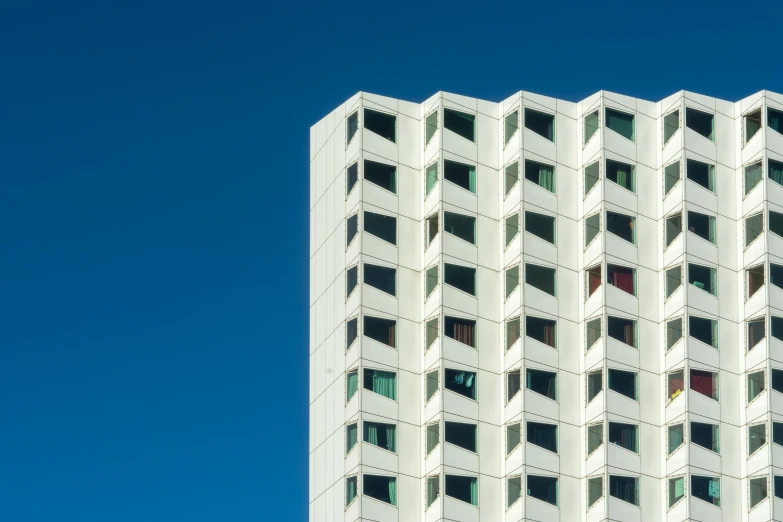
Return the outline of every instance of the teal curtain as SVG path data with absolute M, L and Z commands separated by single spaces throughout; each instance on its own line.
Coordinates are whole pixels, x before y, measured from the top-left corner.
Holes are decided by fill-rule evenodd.
M 745 188 L 744 192 L 746 196 L 755 186 L 759 184 L 762 178 L 762 164 L 763 163 L 759 162 L 752 165 L 745 167 Z
M 618 184 L 626 188 L 629 188 L 627 184 L 627 174 L 624 170 L 620 169 L 618 169 L 617 174 L 617 184 Z
M 364 422 L 364 441 L 377 446 L 378 444 L 378 427 L 376 423 Z
M 715 167 L 712 165 L 709 166 L 708 183 L 709 187 L 708 187 L 710 191 L 715 192 L 715 183 L 714 179 Z
M 357 441 L 357 424 L 354 423 L 347 426 L 346 439 L 346 453 L 350 452 L 350 451 L 355 445 Z
M 546 165 L 539 165 L 539 177 L 538 184 L 544 188 L 554 193 L 555 192 L 554 183 L 554 167 Z
M 439 441 L 439 424 L 432 424 L 427 426 L 426 440 L 427 446 L 427 455 L 438 445 Z
M 718 322 L 713 320 L 712 322 L 711 320 L 712 334 L 712 341 L 711 345 L 715 348 L 718 348 Z
M 392 400 L 396 400 L 396 374 L 389 372 L 374 371 L 372 381 L 372 390 Z
M 783 163 L 777 162 L 778 161 L 769 160 L 768 165 L 768 177 L 773 181 L 783 186 Z
M 712 497 L 715 504 L 719 506 L 720 494 L 720 479 L 710 479 L 708 484 L 708 488 L 709 496 Z
M 346 506 L 350 504 L 352 500 L 356 497 L 357 491 L 357 481 L 356 477 L 351 477 L 346 480 Z
M 437 498 L 439 494 L 439 481 L 438 477 L 432 477 L 427 480 L 427 507 L 429 507 Z
M 678 498 L 682 497 L 684 494 L 684 477 L 682 477 L 675 480 L 675 488 L 674 486 L 675 493 L 675 497 Z
M 769 127 L 778 132 L 783 134 L 783 112 L 778 111 L 773 109 L 768 109 L 768 123 Z
M 358 389 L 358 372 L 350 372 L 347 376 L 347 396 L 346 401 L 349 401 Z
M 388 487 L 389 489 L 389 494 L 390 504 L 397 506 L 397 489 L 396 478 L 389 479 Z
M 386 437 L 389 451 L 396 452 L 396 427 L 393 425 L 387 425 L 385 429 L 386 431 Z
M 471 490 L 470 493 L 470 503 L 475 506 L 478 506 L 478 483 L 476 478 L 472 478 L 470 485 Z
M 709 228 L 708 235 L 709 241 L 713 243 L 714 244 L 716 244 L 716 218 L 711 216 L 709 219 Z
M 429 166 L 426 170 L 426 190 L 425 195 L 429 194 L 436 183 L 438 179 L 438 166 L 437 162 Z
M 684 441 L 683 436 L 683 426 L 681 425 L 669 427 L 668 434 L 668 453 L 670 454 L 683 444 Z
M 469 171 L 469 191 L 475 194 L 476 192 L 476 168 L 472 166 L 471 167 Z
M 717 296 L 717 269 L 712 268 L 714 269 L 710 269 L 711 287 L 711 291 L 710 293 Z

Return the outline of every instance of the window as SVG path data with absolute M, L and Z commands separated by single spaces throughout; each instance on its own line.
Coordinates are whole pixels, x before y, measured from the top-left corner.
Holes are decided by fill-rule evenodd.
M 744 167 L 744 194 L 746 195 L 761 182 L 762 176 L 762 162 L 760 161 Z
M 682 270 L 681 266 L 674 266 L 674 267 L 667 269 L 665 275 L 666 280 L 665 283 L 665 290 L 667 299 L 681 286 L 682 278 Z
M 686 126 L 709 140 L 714 141 L 714 115 L 690 108 L 686 108 Z
M 370 338 L 393 348 L 396 347 L 396 320 L 386 319 L 364 315 L 364 335 Z
M 428 455 L 438 446 L 439 442 L 439 425 L 436 421 L 436 423 L 428 424 L 426 430 L 426 454 Z
M 668 426 L 668 455 L 670 455 L 680 447 L 684 444 L 684 423 Z
M 772 108 L 767 108 L 767 125 L 772 129 L 779 133 L 783 133 L 783 112 L 776 110 Z
M 449 130 L 466 139 L 475 142 L 475 115 L 460 112 L 450 109 L 444 109 L 444 128 Z
M 346 425 L 346 454 L 350 453 L 350 452 L 357 443 L 357 433 L 358 431 L 356 422 Z
M 783 236 L 783 213 L 776 212 L 769 210 L 769 231 L 779 236 Z
M 444 212 L 444 231 L 472 244 L 476 245 L 476 217 L 470 216 L 448 212 Z
M 526 263 L 525 270 L 526 283 L 540 290 L 553 296 L 556 296 L 556 269 L 548 267 Z
M 682 369 L 681 369 L 667 373 L 668 384 L 667 389 L 668 399 L 673 400 L 684 391 L 684 370 Z
M 521 322 L 519 317 L 515 317 L 517 318 L 510 319 L 506 321 L 506 350 L 510 349 L 517 341 L 521 336 Z
M 771 369 L 771 388 L 776 391 L 783 393 L 783 370 L 775 369 Z
M 507 445 L 506 451 L 506 455 L 509 455 L 514 449 L 520 445 L 521 441 L 521 427 L 519 423 L 507 425 L 506 436 Z
M 600 286 L 602 283 L 602 268 L 600 264 L 586 270 L 587 288 L 588 297 L 592 295 Z
M 686 161 L 687 177 L 688 179 L 712 192 L 715 192 L 714 177 L 714 173 L 715 167 L 706 163 L 690 159 Z
M 783 266 L 771 263 L 770 264 L 770 282 L 771 284 L 780 288 L 783 288 Z
M 374 445 L 391 452 L 396 452 L 396 426 L 392 424 L 387 424 L 365 421 L 363 423 L 363 438 L 364 442 Z
M 519 392 L 521 388 L 521 375 L 520 370 L 514 370 L 507 373 L 507 402 L 510 402 Z
M 745 135 L 745 143 L 751 140 L 761 128 L 762 124 L 762 119 L 761 108 L 758 109 L 744 116 L 745 123 L 744 127 Z
M 763 213 L 758 213 L 745 219 L 745 247 L 749 246 L 754 240 L 762 234 L 764 230 L 763 225 Z
M 526 388 L 532 391 L 545 396 L 553 400 L 557 400 L 556 389 L 556 381 L 557 373 L 531 369 L 526 369 Z
M 587 502 L 588 508 L 595 504 L 599 499 L 603 497 L 603 476 L 593 477 L 588 479 L 587 484 Z
M 592 215 L 585 218 L 585 247 L 587 247 L 592 241 L 600 232 L 600 214 L 597 213 Z
M 783 317 L 771 316 L 771 336 L 779 340 L 783 340 Z
M 425 117 L 425 146 L 427 146 L 436 132 L 438 127 L 438 113 L 437 109 Z
M 691 442 L 702 447 L 714 452 L 719 453 L 719 426 L 715 424 L 696 422 L 691 422 L 690 427 Z
M 425 294 L 425 298 L 429 297 L 438 284 L 439 269 L 438 265 L 434 265 L 426 270 Z
M 676 110 L 664 116 L 663 121 L 663 136 L 664 146 L 671 139 L 680 126 L 679 110 Z
M 635 245 L 635 218 L 633 217 L 613 212 L 607 210 L 607 231 Z
M 475 166 L 448 160 L 444 160 L 444 179 L 474 194 L 476 193 L 476 168 Z
M 397 506 L 397 485 L 396 478 L 392 477 L 364 474 L 363 477 L 363 493 L 364 495 L 389 504 L 393 506 Z
M 396 246 L 396 218 L 367 211 L 364 211 L 364 231 L 392 244 Z
M 783 476 L 774 476 L 774 495 L 778 498 L 783 498 Z
M 613 338 L 630 346 L 636 348 L 636 321 L 624 318 L 608 316 L 608 323 L 607 328 L 609 337 Z
M 506 269 L 506 298 L 508 298 L 519 285 L 519 266 L 517 265 Z
M 522 480 L 521 476 L 516 476 L 512 477 L 509 477 L 507 481 L 507 507 L 511 507 L 515 503 L 521 498 L 522 484 Z
M 638 446 L 638 426 L 633 424 L 618 423 L 614 422 L 609 422 L 609 443 L 617 445 L 635 453 L 639 453 Z
M 599 112 L 600 111 L 596 110 L 584 116 L 584 130 L 583 137 L 584 135 L 583 143 L 586 144 L 598 130 L 600 125 L 599 118 Z
M 556 348 L 556 321 L 548 319 L 530 316 L 526 316 L 526 336 L 536 340 L 553 348 Z
M 709 267 L 688 263 L 689 284 L 690 284 L 715 296 L 717 295 L 717 272 L 716 268 Z
M 505 218 L 505 247 L 508 247 L 509 245 L 517 235 L 519 231 L 519 213 L 515 213 L 510 215 Z
M 607 282 L 611 285 L 625 292 L 635 296 L 636 292 L 635 284 L 636 280 L 636 276 L 635 269 L 617 265 L 607 264 Z
M 476 269 L 459 265 L 444 263 L 444 283 L 460 290 L 474 296 L 476 295 Z
M 553 244 L 555 244 L 556 231 L 556 222 L 555 217 L 528 211 L 525 211 L 525 230 L 530 233 L 540 238 Z
M 681 178 L 680 165 L 679 159 L 677 162 L 667 165 L 664 169 L 664 196 L 669 194 L 673 188 L 677 185 Z
M 364 369 L 364 388 L 378 394 L 395 401 L 397 398 L 396 373 L 392 372 L 370 369 Z
M 678 318 L 671 320 L 667 321 L 666 327 L 667 329 L 666 333 L 667 337 L 667 350 L 671 349 L 682 337 L 682 318 Z
M 425 327 L 425 335 L 426 349 L 429 349 L 434 342 L 436 341 L 439 335 L 439 331 L 438 318 L 436 317 L 427 321 Z
M 606 127 L 626 138 L 632 141 L 635 141 L 635 126 L 634 115 L 618 111 L 610 108 L 606 108 Z
M 350 401 L 358 389 L 358 370 L 353 370 L 346 373 L 346 403 Z
M 525 108 L 524 119 L 525 127 L 549 140 L 549 141 L 555 142 L 555 116 L 528 108 Z
M 681 211 L 666 218 L 664 222 L 666 247 L 667 247 L 682 233 L 682 216 Z
M 346 122 L 346 127 L 347 135 L 346 144 L 350 144 L 354 136 L 358 130 L 358 111 L 356 111 L 347 117 Z
M 748 454 L 749 456 L 753 454 L 767 442 L 766 437 L 766 424 L 764 423 L 748 426 Z
M 589 350 L 601 337 L 601 321 L 600 317 L 593 319 L 586 322 L 586 348 Z
M 746 272 L 746 277 L 748 289 L 748 298 L 752 297 L 764 284 L 764 265 L 758 265 L 760 266 L 749 268 Z
M 477 452 L 477 424 L 472 424 L 446 421 L 444 433 L 445 442 L 452 444 L 472 452 Z
M 769 159 L 768 162 L 768 171 L 767 175 L 769 179 L 775 182 L 780 185 L 783 185 L 783 163 Z
M 715 244 L 716 242 L 716 217 L 691 211 L 688 211 L 688 230 L 705 240 Z
M 396 167 L 368 160 L 364 160 L 364 179 L 384 189 L 396 194 Z
M 432 476 L 427 478 L 427 501 L 426 508 L 430 507 L 437 499 L 439 496 L 440 491 L 439 482 L 439 476 Z
M 425 197 L 429 195 L 432 190 L 437 183 L 438 179 L 438 163 L 437 161 L 426 167 L 425 172 Z
M 346 272 L 346 297 L 349 297 L 358 284 L 358 266 L 354 266 L 347 269 Z
M 630 191 L 635 193 L 636 189 L 635 182 L 635 169 L 632 165 L 612 160 L 606 159 L 606 179 Z
M 609 478 L 609 482 L 610 496 L 614 497 L 637 506 L 639 505 L 639 493 L 638 489 L 639 479 L 635 477 L 630 477 L 610 475 Z
M 346 326 L 346 349 L 351 346 L 358 336 L 358 318 L 354 318 L 347 321 Z
M 558 450 L 557 424 L 550 424 L 527 421 L 527 442 L 543 448 L 557 454 Z
M 477 400 L 476 385 L 476 374 L 473 372 L 459 370 L 445 369 L 445 389 L 452 391 L 473 400 Z
M 668 505 L 670 508 L 681 499 L 685 496 L 685 476 L 678 477 L 669 479 L 668 484 Z
M 625 371 L 613 369 L 608 369 L 608 388 L 633 400 L 638 401 L 638 374 L 634 372 Z
M 525 160 L 525 178 L 530 181 L 553 193 L 556 193 L 555 172 L 554 166 L 541 163 L 529 160 Z
M 767 488 L 767 476 L 763 477 L 758 477 L 749 479 L 749 500 L 751 509 L 768 497 Z
M 364 266 L 364 283 L 396 297 L 396 269 L 365 263 Z
M 714 400 L 719 400 L 718 383 L 718 373 L 694 369 L 690 369 L 690 389 Z
M 509 194 L 512 188 L 517 184 L 519 177 L 519 164 L 517 160 L 507 166 L 505 169 L 505 197 Z
M 426 218 L 426 246 L 429 247 L 437 235 L 439 230 L 439 215 L 437 212 Z
M 426 401 L 429 401 L 437 392 L 439 388 L 439 379 L 438 370 L 427 372 L 426 377 L 425 389 L 426 391 Z
M 773 433 L 772 438 L 773 443 L 780 445 L 783 445 L 783 423 L 779 422 L 772 422 Z M 780 492 L 783 494 L 783 491 Z
M 358 214 L 354 214 L 346 219 L 346 247 L 350 245 L 353 239 L 356 235 L 358 231 Z
M 504 121 L 504 146 L 508 144 L 510 140 L 519 128 L 519 114 L 518 110 L 516 110 L 505 116 Z
M 531 475 L 527 475 L 527 495 L 555 506 L 558 506 L 558 481 L 557 477 Z
M 747 399 L 748 403 L 754 400 L 765 388 L 765 375 L 763 370 L 747 374 L 747 392 L 748 396 Z
M 445 316 L 444 319 L 444 331 L 446 336 L 452 338 L 454 340 L 475 348 L 475 339 L 476 321 L 468 319 L 455 317 Z
M 600 179 L 600 163 L 601 162 L 597 161 L 593 163 L 588 165 L 584 169 L 584 192 L 585 196 L 589 193 L 592 188 L 597 184 Z
M 346 195 L 349 195 L 358 181 L 358 162 L 355 162 L 347 168 L 346 175 Z
M 364 128 L 396 144 L 396 116 L 391 114 L 382 113 L 371 109 L 365 108 L 364 111 Z
M 587 383 L 587 403 L 591 402 L 602 390 L 602 371 L 600 370 L 587 373 L 586 377 Z
M 346 487 L 346 506 L 350 505 L 352 501 L 356 498 L 357 494 L 357 476 L 346 477 L 345 489 Z
M 689 316 L 689 335 L 698 340 L 715 348 L 718 348 L 718 321 L 694 316 Z
M 587 431 L 587 449 L 588 455 L 592 454 L 595 450 L 603 444 L 603 423 L 596 423 L 588 426 Z
M 752 320 L 747 322 L 747 341 L 748 351 L 755 347 L 765 336 L 765 318 Z
M 445 475 L 445 495 L 478 507 L 478 483 L 476 477 L 472 477 L 453 475 Z

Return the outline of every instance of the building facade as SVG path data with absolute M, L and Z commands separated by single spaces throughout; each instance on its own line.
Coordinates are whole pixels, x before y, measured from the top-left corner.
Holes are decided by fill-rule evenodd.
M 441 92 L 420 104 L 364 93 L 356 94 L 310 129 L 310 521 L 584 521 L 783 520 L 783 223 L 783 95 L 764 91 L 734 103 L 683 91 L 653 103 L 603 91 L 575 104 L 522 91 L 499 103 Z

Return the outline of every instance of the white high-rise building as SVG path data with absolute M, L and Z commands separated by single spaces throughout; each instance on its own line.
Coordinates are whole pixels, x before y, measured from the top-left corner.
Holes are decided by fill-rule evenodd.
M 783 95 L 763 91 L 735 103 L 683 91 L 656 103 L 602 91 L 576 104 L 521 91 L 500 104 L 442 92 L 419 104 L 359 92 L 310 129 L 310 520 L 320 522 L 551 521 L 762 521 L 783 519 Z

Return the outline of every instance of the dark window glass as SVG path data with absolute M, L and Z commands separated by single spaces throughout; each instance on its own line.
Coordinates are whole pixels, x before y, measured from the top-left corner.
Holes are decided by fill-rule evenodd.
M 364 160 L 364 179 L 367 181 L 396 194 L 396 167 L 392 165 L 389 165 L 368 160 Z
M 638 373 L 613 369 L 608 369 L 608 388 L 629 398 L 634 400 L 638 400 L 637 389 L 637 374 Z
M 526 283 L 551 295 L 556 296 L 556 269 L 532 264 L 525 264 L 525 271 Z
M 394 296 L 396 295 L 396 269 L 392 268 L 364 263 L 364 283 L 380 290 Z
M 687 178 L 707 189 L 715 193 L 714 180 L 714 166 L 699 161 L 688 159 L 686 163 L 686 170 Z
M 445 495 L 476 506 L 478 505 L 478 487 L 477 478 L 473 477 L 469 477 L 452 475 L 445 475 Z
M 354 266 L 346 270 L 346 296 L 350 296 L 353 291 L 358 283 L 358 266 Z
M 446 336 L 467 345 L 475 348 L 476 332 L 476 321 L 468 319 L 446 316 L 444 318 L 444 331 Z
M 527 477 L 527 494 L 532 497 L 547 503 L 557 506 L 558 504 L 558 492 L 557 477 L 529 475 Z
M 396 347 L 396 321 L 394 320 L 368 316 L 364 316 L 364 335 L 372 339 L 392 347 Z
M 358 318 L 350 319 L 346 324 L 346 347 L 350 347 L 355 340 L 358 336 Z
M 556 389 L 556 381 L 557 373 L 538 370 L 528 369 L 526 371 L 526 388 L 530 390 L 545 396 L 553 400 L 557 400 Z
M 688 230 L 694 233 L 700 237 L 714 244 L 716 243 L 716 232 L 715 225 L 716 221 L 714 217 L 695 212 L 689 211 L 688 214 Z
M 347 189 L 346 194 L 349 194 L 358 181 L 358 162 L 354 163 L 347 168 Z
M 553 244 L 555 243 L 556 229 L 556 222 L 554 217 L 528 211 L 525 211 L 525 230 L 530 233 Z
M 717 321 L 707 319 L 694 316 L 689 316 L 689 335 L 698 340 L 715 348 L 718 347 L 718 342 Z
M 346 123 L 347 139 L 346 143 L 350 143 L 352 140 L 358 129 L 358 110 L 347 117 Z
M 445 442 L 452 444 L 472 452 L 477 452 L 477 425 L 475 424 L 453 422 L 445 421 Z
M 720 478 L 706 477 L 691 475 L 691 495 L 696 498 L 712 504 L 716 506 L 720 506 Z
M 368 233 L 373 235 L 394 245 L 396 245 L 396 219 L 395 217 L 378 214 L 372 212 L 364 211 L 364 230 Z
M 632 165 L 607 159 L 606 162 L 606 178 L 611 181 L 630 191 L 635 193 L 635 170 Z
M 610 422 L 609 425 L 609 443 L 617 445 L 635 453 L 639 453 L 638 444 L 638 425 Z
M 679 128 L 679 110 L 676 110 L 664 116 L 664 144 L 668 142 L 674 134 Z
M 444 179 L 458 186 L 475 194 L 476 192 L 476 170 L 475 166 L 469 165 L 448 160 L 444 160 Z
M 613 212 L 607 211 L 607 231 L 608 231 L 633 244 L 635 244 L 635 220 L 633 217 Z
M 358 230 L 358 216 L 359 215 L 355 214 L 347 218 L 346 223 L 346 245 L 350 245 L 353 239 L 356 235 Z
M 455 392 L 471 399 L 476 400 L 477 395 L 476 390 L 476 374 L 473 372 L 459 370 L 445 369 L 445 380 L 444 385 L 445 389 Z
M 467 267 L 445 263 L 444 266 L 444 281 L 446 284 L 456 288 L 474 296 L 476 295 L 476 268 Z
M 476 245 L 476 217 L 448 212 L 444 212 L 444 231 L 460 238 L 472 244 Z
M 719 453 L 719 429 L 718 425 L 695 422 L 691 422 L 690 428 L 691 442 L 714 452 Z
M 362 479 L 363 485 L 363 495 L 371 497 L 383 502 L 396 506 L 396 484 L 396 478 L 381 476 L 364 474 Z
M 450 109 L 444 109 L 444 127 L 449 130 L 468 140 L 475 142 L 475 115 L 460 112 Z
M 364 128 L 381 136 L 395 143 L 396 143 L 396 116 L 365 108 L 364 113 Z
M 602 372 L 598 371 L 597 372 L 587 373 L 587 400 L 588 402 L 592 401 L 599 392 L 602 391 Z
M 553 193 L 556 191 L 555 176 L 554 166 L 543 164 L 529 160 L 525 160 L 525 178 L 530 181 Z
M 554 142 L 555 137 L 554 136 L 555 119 L 554 115 L 541 112 L 532 109 L 526 108 L 524 116 L 525 122 L 525 127 L 549 140 Z
M 556 347 L 556 321 L 537 317 L 526 316 L 526 335 L 529 337 L 554 348 Z
M 507 372 L 507 402 L 511 400 L 521 389 L 521 375 L 519 370 L 514 371 Z
M 615 476 L 610 475 L 609 482 L 610 496 L 614 497 L 632 504 L 638 506 L 639 504 L 638 478 Z
M 783 393 L 783 370 L 775 369 L 771 369 L 771 388 L 776 391 Z
M 626 344 L 633 347 L 636 347 L 636 324 L 633 320 L 622 318 L 609 316 L 607 319 L 607 329 L 609 337 L 613 338 Z
M 627 139 L 635 142 L 635 134 L 634 115 L 607 108 L 606 111 L 606 127 L 616 132 Z
M 682 318 L 677 318 L 667 322 L 667 350 L 672 348 L 677 341 L 682 338 Z
M 717 295 L 717 272 L 715 268 L 707 267 L 690 263 L 689 262 L 688 267 L 689 283 L 700 289 L 705 291 L 713 295 Z
M 783 213 L 769 211 L 769 231 L 783 237 Z
M 708 139 L 714 141 L 714 115 L 690 108 L 686 108 L 686 126 Z
M 783 112 L 771 108 L 767 108 L 767 118 L 768 126 L 779 133 L 783 133 Z
M 527 421 L 527 442 L 536 445 L 553 452 L 557 453 L 558 449 L 557 438 L 557 425 L 533 422 Z

